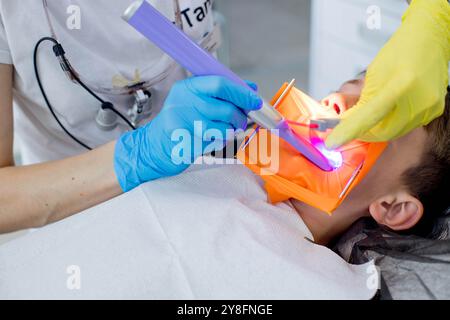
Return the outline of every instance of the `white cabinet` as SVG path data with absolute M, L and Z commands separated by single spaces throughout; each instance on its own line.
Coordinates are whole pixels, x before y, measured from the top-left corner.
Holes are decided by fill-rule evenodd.
M 309 89 L 311 95 L 318 99 L 322 98 L 339 87 L 345 81 L 353 78 L 359 73 L 365 70 L 381 48 L 401 24 L 401 17 L 408 6 L 405 0 L 312 0 L 311 54 Z

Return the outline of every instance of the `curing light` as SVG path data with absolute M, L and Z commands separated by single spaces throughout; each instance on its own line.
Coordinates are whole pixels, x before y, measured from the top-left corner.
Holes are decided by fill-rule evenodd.
M 342 166 L 343 162 L 343 158 L 341 153 L 337 151 L 332 151 L 328 150 L 324 145 L 323 148 L 319 148 L 319 151 L 327 158 L 334 169 L 338 169 Z
M 324 141 L 321 138 L 317 137 L 312 137 L 310 142 L 314 145 L 316 149 L 320 151 L 323 156 L 327 159 L 329 163 L 335 170 L 340 168 L 343 164 L 343 158 L 341 152 L 337 151 L 333 151 L 326 148 Z

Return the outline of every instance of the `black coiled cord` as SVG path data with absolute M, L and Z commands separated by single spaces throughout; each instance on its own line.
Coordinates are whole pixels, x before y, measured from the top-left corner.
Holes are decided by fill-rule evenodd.
M 41 92 L 48 108 L 53 117 L 61 128 L 70 138 L 83 147 L 88 150 L 92 150 L 93 149 L 81 141 L 76 137 L 62 124 L 54 110 L 43 87 L 40 77 L 37 62 L 37 58 L 40 45 L 46 41 L 52 42 L 54 44 L 53 49 L 54 53 L 57 58 L 61 58 L 61 60 L 64 65 L 63 67 L 67 70 L 75 81 L 92 96 L 101 103 L 101 108 L 105 110 L 110 110 L 123 120 L 131 129 L 136 130 L 135 126 L 123 115 L 119 111 L 115 109 L 112 103 L 105 101 L 96 94 L 86 85 L 80 79 L 71 68 L 69 63 L 65 57 L 65 53 L 63 47 L 56 39 L 49 37 L 42 37 L 36 44 L 34 50 L 33 59 L 35 75 Z

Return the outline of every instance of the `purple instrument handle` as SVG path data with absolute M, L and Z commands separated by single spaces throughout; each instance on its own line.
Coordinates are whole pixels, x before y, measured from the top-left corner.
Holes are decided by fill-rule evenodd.
M 245 87 L 249 87 L 243 80 L 228 68 L 221 63 L 210 54 L 193 41 L 183 32 L 176 27 L 165 17 L 146 1 L 142 2 L 138 1 L 129 8 L 123 17 L 127 22 L 155 44 L 163 51 L 169 55 L 183 67 L 194 75 L 199 76 L 223 76 Z

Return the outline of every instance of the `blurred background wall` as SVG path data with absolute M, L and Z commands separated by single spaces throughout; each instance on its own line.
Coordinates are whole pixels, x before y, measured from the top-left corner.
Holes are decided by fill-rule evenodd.
M 275 94 L 284 82 L 297 78 L 297 87 L 308 88 L 309 66 L 311 10 L 311 0 L 215 0 L 216 9 L 225 17 L 226 22 L 224 30 L 225 48 L 228 52 L 228 57 L 224 57 L 225 62 L 228 62 L 232 69 L 244 78 L 257 82 L 263 95 L 268 98 Z
M 318 100 L 338 88 L 340 84 L 366 69 L 377 53 L 400 25 L 402 15 L 407 7 L 406 0 L 215 0 L 216 9 L 225 17 L 225 44 L 221 55 L 231 68 L 243 77 L 259 83 L 261 94 L 269 99 L 284 82 L 296 77 L 297 87 L 306 91 Z

